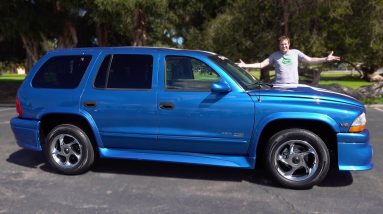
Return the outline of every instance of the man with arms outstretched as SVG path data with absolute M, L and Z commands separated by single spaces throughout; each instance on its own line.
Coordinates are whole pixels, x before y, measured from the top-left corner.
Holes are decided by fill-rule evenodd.
M 300 51 L 296 49 L 290 49 L 290 39 L 286 36 L 281 36 L 279 39 L 279 48 L 280 50 L 273 53 L 266 59 L 260 63 L 246 64 L 241 59 L 237 66 L 244 68 L 257 68 L 261 69 L 271 64 L 273 64 L 275 68 L 275 72 L 276 76 L 275 83 L 280 84 L 298 84 L 299 79 L 298 70 L 298 66 L 299 62 L 310 64 L 317 64 L 326 62 L 339 61 L 341 57 L 333 56 L 333 51 L 326 57 L 320 58 L 314 57 L 310 57 L 306 55 Z

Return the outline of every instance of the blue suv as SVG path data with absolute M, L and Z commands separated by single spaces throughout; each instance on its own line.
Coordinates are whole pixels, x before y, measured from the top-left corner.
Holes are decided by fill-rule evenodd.
M 262 163 L 278 183 L 290 188 L 309 188 L 323 180 L 332 164 L 342 170 L 367 170 L 372 168 L 372 148 L 369 142 L 369 131 L 365 128 L 366 118 L 364 105 L 349 96 L 303 85 L 271 85 L 260 82 L 226 58 L 212 52 L 142 47 L 120 47 L 116 48 L 83 48 L 51 51 L 41 58 L 31 70 L 19 90 L 16 100 L 18 115 L 10 121 L 17 142 L 21 147 L 43 152 L 49 164 L 61 174 L 79 174 L 88 171 L 96 158 L 115 158 L 147 160 L 234 167 L 253 169 L 256 163 Z

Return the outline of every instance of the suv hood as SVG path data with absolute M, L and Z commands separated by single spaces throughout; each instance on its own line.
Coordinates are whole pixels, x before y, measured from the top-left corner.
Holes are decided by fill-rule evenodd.
M 275 84 L 272 88 L 268 89 L 262 89 L 258 91 L 251 91 L 249 94 L 252 96 L 262 96 L 285 97 L 292 97 L 310 99 L 325 100 L 354 105 L 363 108 L 364 105 L 354 98 L 350 96 L 343 94 L 324 89 L 301 84 Z

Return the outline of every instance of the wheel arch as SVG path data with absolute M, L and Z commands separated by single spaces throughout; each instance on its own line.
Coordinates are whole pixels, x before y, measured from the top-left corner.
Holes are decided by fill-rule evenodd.
M 63 124 L 72 124 L 78 126 L 84 130 L 88 135 L 94 147 L 95 152 L 98 156 L 98 147 L 102 146 L 101 138 L 98 132 L 98 130 L 93 120 L 90 116 L 85 114 L 69 113 L 65 113 L 51 112 L 53 113 L 48 113 L 41 116 L 40 123 L 39 137 L 40 145 L 43 145 L 47 136 L 52 129 L 58 125 Z
M 255 146 L 256 148 L 252 150 L 254 156 L 256 156 L 257 160 L 263 159 L 263 154 L 266 146 L 270 138 L 276 133 L 282 130 L 295 128 L 304 129 L 312 132 L 319 136 L 325 143 L 328 149 L 329 149 L 330 155 L 333 161 L 332 163 L 337 164 L 337 142 L 336 133 L 339 132 L 339 127 L 334 126 L 335 120 L 332 124 L 325 120 L 321 120 L 310 118 L 280 118 L 278 119 L 270 120 L 262 126 L 262 128 L 256 130 L 260 130 L 257 142 Z M 261 162 L 260 160 L 256 162 Z

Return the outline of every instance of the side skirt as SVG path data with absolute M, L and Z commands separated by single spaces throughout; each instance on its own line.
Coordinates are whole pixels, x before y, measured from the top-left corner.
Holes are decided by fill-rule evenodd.
M 228 155 L 206 154 L 197 153 L 175 152 L 164 151 L 142 150 L 117 149 L 115 148 L 99 148 L 100 156 L 102 158 L 130 159 L 142 160 L 146 160 L 168 162 L 185 163 L 192 164 L 209 165 L 226 167 L 230 167 L 252 169 L 255 167 L 255 157 L 235 156 Z

